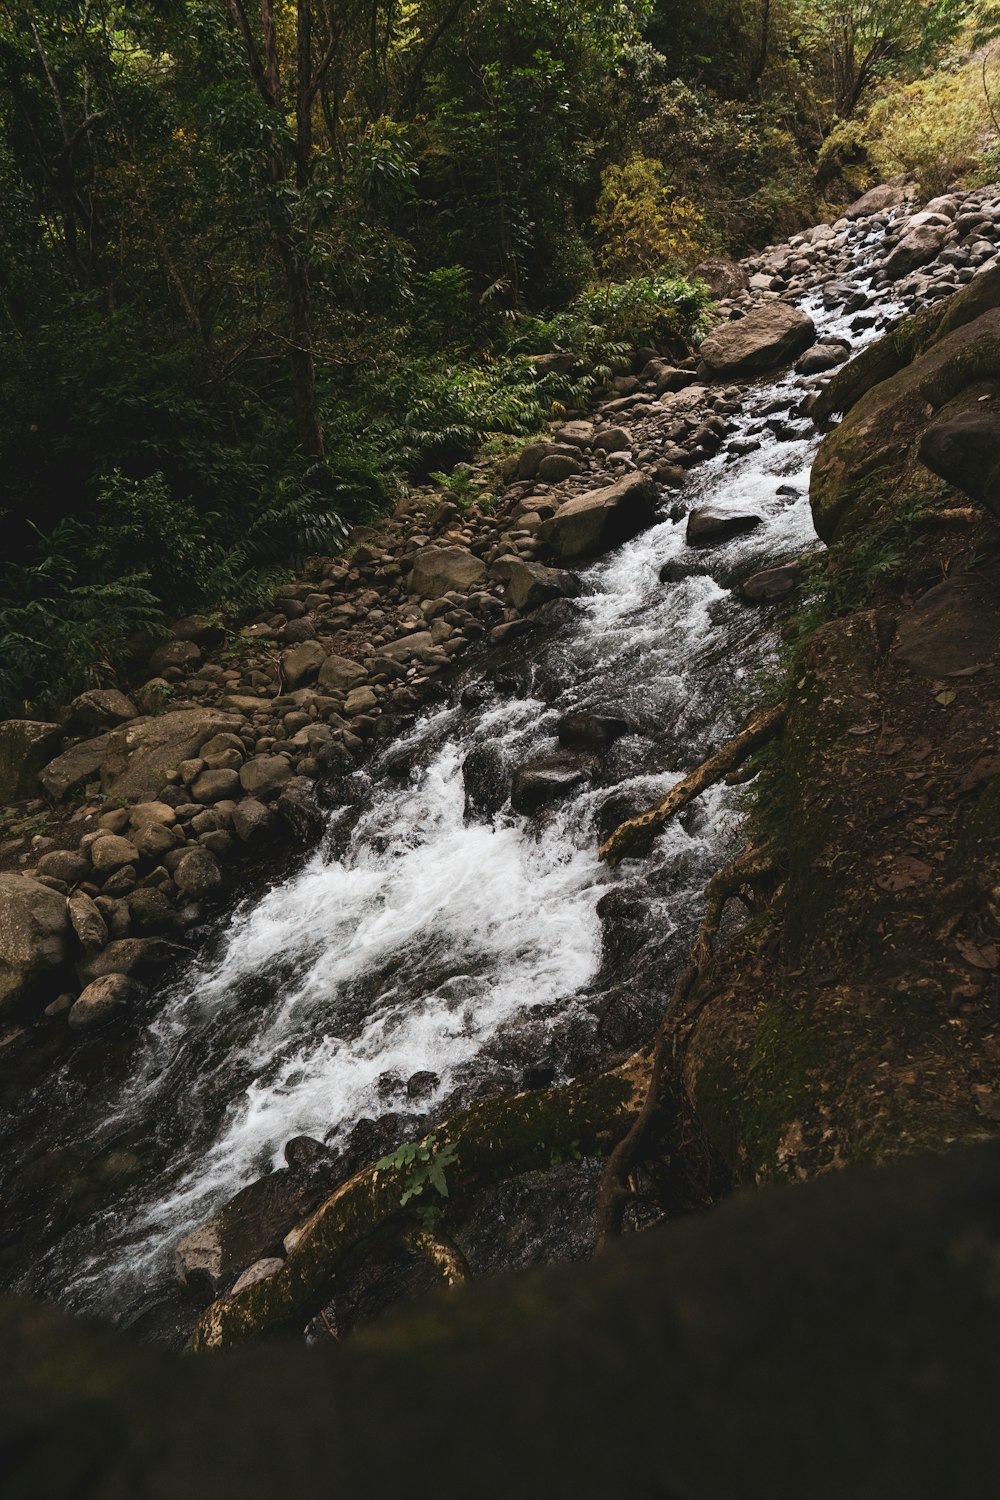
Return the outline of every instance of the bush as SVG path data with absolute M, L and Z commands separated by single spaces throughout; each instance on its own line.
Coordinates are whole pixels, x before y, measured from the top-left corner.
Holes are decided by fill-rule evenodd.
M 622 166 L 610 166 L 604 173 L 594 219 L 594 229 L 598 239 L 600 264 L 609 275 L 632 276 L 665 268 L 677 271 L 691 268 L 708 253 L 704 213 L 689 199 L 675 191 L 661 163 L 649 157 L 634 156 Z

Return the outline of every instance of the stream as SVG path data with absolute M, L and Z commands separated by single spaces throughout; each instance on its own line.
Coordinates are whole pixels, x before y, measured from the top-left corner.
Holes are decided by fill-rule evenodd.
M 7 1288 L 151 1332 L 194 1320 L 172 1271 L 175 1242 L 243 1186 L 282 1162 L 285 1142 L 300 1134 L 341 1145 L 358 1119 L 413 1114 L 418 1129 L 477 1098 L 521 1086 L 529 1068 L 560 1080 L 617 1052 L 624 1056 L 652 1029 L 700 917 L 703 886 L 739 837 L 740 792 L 718 787 L 660 836 L 650 859 L 610 871 L 595 858 L 610 799 L 623 815 L 657 801 L 685 770 L 736 730 L 752 698 L 755 678 L 774 662 L 781 608 L 744 605 L 731 585 L 744 575 L 818 547 L 808 504 L 808 474 L 820 434 L 803 421 L 801 435 L 779 441 L 765 419 L 802 399 L 802 378 L 787 373 L 749 385 L 719 455 L 693 470 L 683 494 L 685 509 L 704 503 L 763 516 L 758 529 L 708 550 L 687 547 L 684 519 L 664 521 L 582 573 L 585 594 L 548 627 L 460 670 L 448 704 L 429 711 L 352 777 L 351 812 L 333 807 L 327 837 L 299 866 L 229 914 L 192 964 L 158 997 L 142 1032 L 114 1045 L 83 1045 L 0 1113 L 0 1183 L 18 1226 L 0 1261 Z M 493 817 L 467 814 L 463 761 L 484 746 L 514 766 L 556 749 L 555 726 L 565 714 L 582 710 L 624 717 L 632 729 L 605 754 L 593 782 L 531 820 L 503 808 Z M 874 304 L 878 324 L 858 334 L 815 293 L 802 304 L 823 335 L 844 333 L 857 350 L 901 310 L 889 300 Z M 626 961 L 602 933 L 609 904 L 642 939 Z M 759 438 L 759 450 L 734 458 L 731 441 Z M 859 232 L 857 285 L 864 285 L 866 242 Z M 422 1073 L 417 1099 L 407 1081 Z M 658 581 L 667 562 L 676 581 Z

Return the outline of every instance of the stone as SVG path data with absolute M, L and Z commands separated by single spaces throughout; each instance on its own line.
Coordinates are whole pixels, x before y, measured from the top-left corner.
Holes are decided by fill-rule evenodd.
M 174 640 L 165 641 L 154 649 L 148 660 L 148 667 L 157 676 L 170 669 L 183 672 L 192 668 L 200 662 L 202 653 L 199 647 L 191 641 Z
M 972 387 L 944 406 L 921 436 L 918 449 L 919 459 L 937 475 L 981 504 L 994 514 L 1000 516 L 1000 386 L 977 386 Z
M 575 420 L 565 424 L 557 433 L 557 440 L 562 443 L 572 445 L 582 449 L 590 448 L 594 435 L 594 426 L 592 422 L 581 420 Z
M 256 846 L 266 841 L 274 832 L 273 817 L 270 811 L 262 802 L 252 797 L 244 797 L 233 810 L 233 829 L 239 839 L 247 845 Z
M 111 733 L 101 769 L 102 788 L 106 794 L 127 801 L 142 802 L 156 799 L 167 781 L 168 774 L 185 760 L 198 756 L 204 743 L 219 732 L 237 732 L 245 723 L 242 717 L 212 709 L 198 708 L 176 710 L 156 717 L 133 720 Z
M 133 833 L 132 840 L 140 854 L 145 858 L 159 860 L 175 846 L 175 837 L 170 827 L 157 823 L 149 823 L 142 826 Z
M 579 459 L 563 454 L 551 453 L 541 460 L 536 476 L 545 483 L 558 483 L 583 471 Z
M 143 887 L 132 892 L 127 898 L 129 912 L 133 924 L 139 935 L 161 933 L 169 929 L 174 925 L 175 915 L 173 904 L 164 892 L 154 887 Z
M 339 655 L 333 654 L 327 656 L 320 668 L 318 676 L 319 685 L 330 692 L 345 693 L 366 679 L 367 674 L 364 668 L 357 662 Z
M 291 763 L 286 757 L 279 755 L 260 755 L 246 762 L 239 772 L 239 779 L 243 790 L 253 796 L 260 798 L 276 792 L 288 782 L 293 773 Z
M 106 946 L 109 936 L 107 924 L 100 911 L 90 896 L 81 892 L 69 897 L 67 907 L 71 924 L 86 954 L 96 953 Z
M 995 666 L 1000 650 L 1000 603 L 992 579 L 980 574 L 958 574 L 927 591 L 898 621 L 893 657 L 896 663 L 927 678 L 940 679 L 965 675 L 979 668 Z
M 755 514 L 729 511 L 717 506 L 703 506 L 690 511 L 687 522 L 686 539 L 689 546 L 700 546 L 714 544 L 755 529 L 764 523 L 762 517 Z
M 443 547 L 426 545 L 415 553 L 410 579 L 410 590 L 425 599 L 439 598 L 452 591 L 471 591 L 484 581 L 486 572 L 484 563 L 465 548 L 458 546 Z
M 305 640 L 284 651 L 281 656 L 281 669 L 286 684 L 291 689 L 316 679 L 326 659 L 326 651 L 317 640 Z
M 824 344 L 815 346 L 804 354 L 794 365 L 797 373 L 807 376 L 823 373 L 842 364 L 850 358 L 850 349 L 845 345 L 834 345 Z
M 717 299 L 732 298 L 749 287 L 749 279 L 745 270 L 738 262 L 722 256 L 712 256 L 701 262 L 694 271 L 692 276 L 705 282 Z
M 887 258 L 884 267 L 884 273 L 891 280 L 900 280 L 921 266 L 934 259 L 944 247 L 949 233 L 948 228 L 931 225 L 922 225 L 908 232 Z
M 511 775 L 506 758 L 500 746 L 492 743 L 483 743 L 473 747 L 463 760 L 462 771 L 465 793 L 465 811 L 467 819 L 470 815 L 494 816 L 506 804 L 510 793 Z
M 719 378 L 762 373 L 792 361 L 816 341 L 816 329 L 811 317 L 783 302 L 768 302 L 756 308 L 743 318 L 717 328 L 703 340 L 699 352 L 703 367 L 712 376 Z
M 569 571 L 551 568 L 512 557 L 503 557 L 491 566 L 491 575 L 506 580 L 506 599 L 517 610 L 530 611 L 555 598 L 575 598 L 581 593 L 579 579 Z
M 392 662 L 407 662 L 431 649 L 435 644 L 431 631 L 415 631 L 383 646 L 380 655 Z
M 67 961 L 69 949 L 70 927 L 66 898 L 33 878 L 18 875 L 0 874 L 0 1011 L 28 997 L 40 981 Z
M 69 748 L 49 762 L 39 776 L 39 783 L 54 801 L 62 801 L 73 792 L 99 777 L 111 740 L 111 731 L 84 741 Z
M 277 1259 L 285 1236 L 312 1207 L 316 1195 L 287 1169 L 281 1169 L 249 1185 L 234 1196 L 208 1220 L 180 1240 L 175 1251 L 175 1269 L 178 1280 L 189 1289 L 214 1296 L 241 1271 L 263 1259 Z
M 38 861 L 36 867 L 36 875 L 52 877 L 70 886 L 76 885 L 81 881 L 87 879 L 90 873 L 90 862 L 86 856 L 76 851 L 58 849 L 43 855 Z
M 176 810 L 168 804 L 158 801 L 152 801 L 135 804 L 127 813 L 128 824 L 135 830 L 152 825 L 173 826 L 177 820 Z
M 139 856 L 137 848 L 131 841 L 113 834 L 102 834 L 90 847 L 90 856 L 94 869 L 100 872 L 111 872 L 138 861 Z
M 37 796 L 39 788 L 39 773 L 57 752 L 62 740 L 62 731 L 58 725 L 43 721 L 15 719 L 0 722 L 0 803 L 12 802 Z
M 412 1099 L 425 1099 L 432 1095 L 440 1085 L 440 1075 L 430 1070 L 422 1070 L 414 1073 L 408 1078 L 406 1085 L 407 1096 Z
M 106 974 L 130 974 L 158 969 L 176 958 L 186 957 L 187 950 L 160 937 L 123 938 L 112 941 L 101 951 L 86 957 L 75 966 L 82 983 L 86 984 Z
M 254 1285 L 281 1270 L 285 1263 L 284 1259 L 275 1256 L 263 1258 L 255 1262 L 240 1275 L 233 1286 L 231 1295 L 234 1295 L 250 1286 Z
M 72 734 L 92 735 L 106 729 L 113 728 L 138 716 L 138 710 L 132 700 L 117 689 L 92 689 L 77 696 L 70 704 L 66 724 L 67 730 Z
M 371 712 L 378 708 L 378 699 L 371 688 L 363 686 L 354 689 L 347 695 L 344 705 L 344 713 L 348 718 Z
M 844 211 L 844 217 L 851 221 L 880 214 L 900 205 L 904 200 L 904 192 L 899 188 L 885 183 L 869 190 Z
M 91 1029 L 120 1017 L 144 995 L 144 988 L 139 982 L 124 974 L 112 973 L 97 978 L 86 986 L 68 1012 L 68 1024 L 74 1030 Z
M 514 811 L 530 817 L 544 807 L 562 799 L 571 791 L 589 782 L 593 773 L 593 762 L 586 758 L 564 754 L 553 754 L 530 762 L 516 768 L 513 774 L 511 793 L 511 805 Z
M 203 899 L 217 894 L 223 887 L 223 874 L 217 858 L 206 848 L 195 848 L 185 852 L 173 873 L 175 883 L 182 892 L 197 899 Z
M 203 770 L 195 779 L 191 786 L 191 795 L 195 801 L 210 805 L 240 795 L 240 777 L 235 769 Z
M 609 748 L 614 741 L 630 732 L 631 728 L 627 720 L 619 717 L 586 712 L 575 712 L 565 716 L 558 722 L 557 733 L 560 744 L 564 749 L 600 752 Z
M 632 438 L 630 433 L 624 428 L 613 426 L 603 428 L 596 433 L 592 445 L 595 451 L 602 452 L 608 454 L 631 451 L 632 447 Z
M 215 616 L 200 614 L 194 614 L 177 619 L 171 627 L 174 637 L 182 641 L 194 642 L 198 646 L 208 650 L 213 650 L 225 642 L 225 629 Z
M 576 496 L 561 506 L 557 513 L 538 528 L 538 539 L 564 560 L 598 554 L 629 541 L 654 523 L 657 494 L 655 483 L 646 475 L 637 471 L 608 486 Z
M 771 602 L 788 596 L 798 587 L 802 577 L 802 566 L 798 563 L 791 563 L 759 571 L 746 578 L 739 586 L 739 594 L 746 602 Z

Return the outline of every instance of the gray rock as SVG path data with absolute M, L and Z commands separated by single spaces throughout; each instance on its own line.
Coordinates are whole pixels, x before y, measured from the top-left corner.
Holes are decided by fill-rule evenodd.
M 113 834 L 102 834 L 90 847 L 90 858 L 95 870 L 102 872 L 111 872 L 138 861 L 139 855 L 137 848 L 131 841 Z
M 918 450 L 921 461 L 935 473 L 1000 517 L 1000 388 L 974 387 L 945 406 L 923 433 Z
M 901 204 L 904 200 L 904 193 L 900 188 L 886 184 L 882 184 L 871 189 L 844 211 L 844 217 L 851 221 L 883 213 Z
M 181 672 L 192 668 L 200 662 L 202 653 L 199 647 L 191 641 L 166 640 L 152 652 L 148 660 L 149 669 L 158 676 L 171 668 Z
M 262 802 L 252 797 L 244 797 L 233 810 L 233 829 L 239 839 L 247 845 L 256 846 L 270 838 L 274 830 L 273 816 L 270 811 Z
M 79 978 L 85 984 L 110 973 L 129 974 L 154 970 L 186 954 L 187 950 L 160 937 L 133 937 L 114 940 L 99 952 L 82 960 L 76 967 Z
M 185 851 L 174 872 L 175 883 L 182 892 L 197 899 L 203 899 L 217 894 L 223 887 L 223 874 L 217 858 L 206 848 L 197 848 Z
M 624 428 L 612 426 L 602 429 L 596 433 L 592 445 L 595 451 L 602 452 L 608 454 L 632 451 L 632 438 L 630 433 Z
M 98 952 L 107 945 L 109 935 L 107 925 L 99 909 L 89 896 L 81 892 L 70 897 L 67 904 L 70 922 L 86 954 L 92 954 Z
M 233 769 L 204 770 L 195 779 L 191 786 L 191 795 L 195 801 L 209 805 L 239 796 L 241 785 L 238 772 Z
M 365 685 L 354 689 L 347 695 L 344 705 L 344 714 L 349 718 L 368 713 L 378 708 L 378 700 L 373 690 Z
M 281 668 L 285 681 L 291 690 L 302 684 L 316 679 L 326 659 L 326 652 L 321 644 L 314 640 L 305 640 L 283 652 L 281 656 Z
M 279 791 L 290 779 L 293 773 L 291 763 L 286 757 L 279 755 L 261 755 L 249 760 L 239 771 L 239 781 L 244 791 L 252 796 L 260 798 Z
M 90 871 L 90 861 L 82 854 L 76 851 L 60 849 L 51 851 L 40 858 L 36 866 L 36 873 L 41 876 L 52 877 L 70 886 L 88 878 Z
M 18 875 L 0 874 L 0 1011 L 28 997 L 40 981 L 68 960 L 70 929 L 66 898 L 33 878 Z
M 434 640 L 430 631 L 416 631 L 384 645 L 379 654 L 392 662 L 407 662 L 429 650 L 434 646 Z
M 698 507 L 688 515 L 686 538 L 689 545 L 700 546 L 716 543 L 757 528 L 764 523 L 761 516 L 749 513 L 732 512 L 716 506 Z
M 798 587 L 802 577 L 802 566 L 796 562 L 760 571 L 745 579 L 739 586 L 739 594 L 746 602 L 771 602 L 788 596 Z
M 173 826 L 177 820 L 175 809 L 166 803 L 155 801 L 138 803 L 128 811 L 128 822 L 133 829 L 138 829 L 152 825 Z
M 486 573 L 484 563 L 466 549 L 458 546 L 439 547 L 430 545 L 420 548 L 415 555 L 410 580 L 410 590 L 426 599 L 438 598 L 452 591 L 469 591 L 482 584 Z
M 568 559 L 601 553 L 630 540 L 654 523 L 657 493 L 654 481 L 637 471 L 609 486 L 577 496 L 565 503 L 554 516 L 542 523 L 538 530 L 538 538 L 561 558 Z
M 53 800 L 60 801 L 100 775 L 111 740 L 110 731 L 71 747 L 49 762 L 39 776 L 41 785 Z
M 919 267 L 934 259 L 944 247 L 948 237 L 948 229 L 925 224 L 907 233 L 887 258 L 884 267 L 885 275 L 892 280 L 900 280 Z
M 717 298 L 732 298 L 748 288 L 749 280 L 746 271 L 739 263 L 725 257 L 713 256 L 701 262 L 693 272 L 694 277 L 704 281 Z
M 580 583 L 575 574 L 565 570 L 548 568 L 540 564 L 527 562 L 515 557 L 504 557 L 491 566 L 491 574 L 506 581 L 506 596 L 509 603 L 518 610 L 532 610 L 554 598 L 574 598 L 580 594 Z
M 320 686 L 332 692 L 345 693 L 365 680 L 367 674 L 364 668 L 357 662 L 343 656 L 332 654 L 326 658 L 319 670 L 318 681 Z
M 315 1203 L 315 1193 L 284 1168 L 252 1183 L 230 1200 L 211 1218 L 180 1240 L 175 1251 L 175 1268 L 178 1279 L 190 1289 L 215 1295 L 240 1272 L 263 1259 L 277 1259 L 284 1237 Z
M 39 795 L 39 772 L 55 754 L 62 740 L 62 731 L 58 725 L 42 721 L 26 720 L 7 720 L 0 723 L 0 802 L 11 802 Z
M 773 301 L 756 308 L 745 317 L 717 328 L 701 344 L 699 352 L 702 363 L 707 372 L 717 378 L 763 373 L 793 360 L 816 341 L 816 330 L 811 318 L 789 304 Z
M 66 728 L 73 734 L 92 735 L 126 722 L 138 716 L 138 710 L 132 700 L 118 689 L 93 689 L 80 694 L 70 704 Z
M 578 458 L 558 453 L 551 453 L 541 460 L 538 470 L 538 478 L 542 481 L 548 483 L 558 483 L 572 476 L 582 472 L 582 466 Z
M 86 986 L 69 1011 L 68 1018 L 69 1026 L 75 1030 L 90 1029 L 119 1018 L 143 996 L 144 988 L 139 982 L 124 974 L 113 973 L 98 978 Z
M 143 802 L 156 798 L 166 783 L 168 774 L 186 760 L 199 755 L 203 743 L 222 732 L 236 732 L 244 725 L 243 717 L 204 708 L 171 711 L 158 717 L 134 720 L 111 733 L 101 771 L 102 786 L 105 793 L 125 801 Z

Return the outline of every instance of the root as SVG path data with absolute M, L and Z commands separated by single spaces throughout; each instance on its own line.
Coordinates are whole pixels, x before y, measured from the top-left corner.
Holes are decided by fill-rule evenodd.
M 620 825 L 599 849 L 599 858 L 614 866 L 631 853 L 638 850 L 650 833 L 659 830 L 674 815 L 703 792 L 715 785 L 748 759 L 759 748 L 782 732 L 786 711 L 783 703 L 774 707 L 760 711 L 751 717 L 745 729 L 697 767 L 670 791 L 666 798 L 656 806 Z
M 629 1184 L 647 1133 L 661 1105 L 668 1065 L 675 1074 L 684 1044 L 705 1001 L 691 1009 L 685 1009 L 685 1002 L 713 959 L 713 946 L 727 901 L 740 895 L 744 886 L 773 872 L 777 862 L 774 852 L 751 848 L 715 875 L 706 888 L 706 912 L 685 967 L 679 975 L 669 999 L 654 1050 L 648 1090 L 631 1127 L 614 1148 L 606 1163 L 598 1191 L 596 1237 L 596 1250 L 603 1250 L 610 1239 L 620 1235 L 626 1209 L 633 1195 Z
M 647 1047 L 619 1067 L 595 1078 L 556 1088 L 485 1101 L 443 1123 L 413 1150 L 397 1152 L 342 1184 L 310 1217 L 286 1238 L 287 1260 L 279 1271 L 210 1306 L 200 1317 L 191 1342 L 196 1352 L 235 1347 L 253 1339 L 302 1327 L 333 1297 L 337 1280 L 370 1252 L 372 1245 L 412 1230 L 412 1208 L 405 1210 L 401 1199 L 444 1192 L 449 1199 L 500 1182 L 515 1174 L 550 1167 L 554 1161 L 608 1154 L 628 1126 L 647 1093 L 652 1049 Z M 438 1236 L 429 1236 L 417 1244 L 418 1253 L 429 1255 L 452 1286 L 461 1277 L 461 1265 Z

